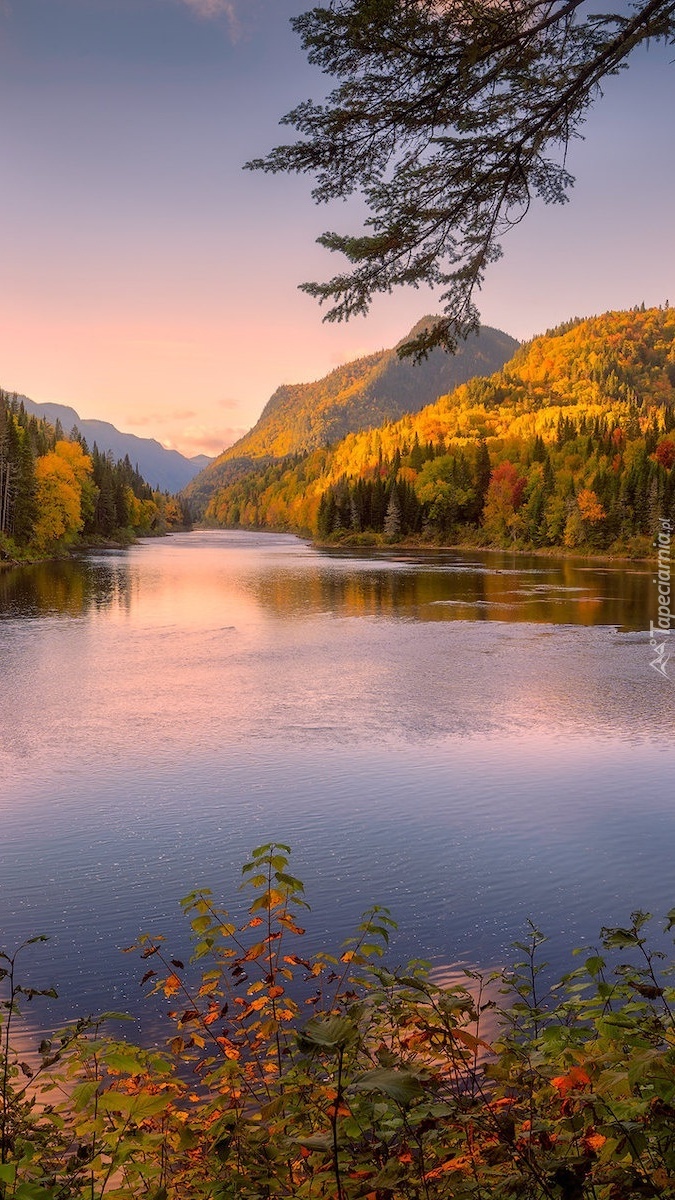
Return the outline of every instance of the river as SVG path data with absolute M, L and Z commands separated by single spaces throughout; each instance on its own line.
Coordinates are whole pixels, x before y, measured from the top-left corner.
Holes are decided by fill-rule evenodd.
M 649 621 L 656 616 L 653 571 L 648 564 L 611 564 L 482 553 L 321 552 L 290 536 L 213 531 L 181 534 L 75 560 L 0 572 L 1 945 L 44 932 L 51 940 L 25 958 L 33 982 L 56 985 L 61 997 L 50 1019 L 112 1007 L 138 1011 L 140 964 L 119 951 L 143 930 L 166 933 L 172 949 L 187 950 L 178 899 L 197 885 L 208 885 L 237 911 L 241 865 L 251 847 L 274 838 L 292 845 L 294 872 L 304 879 L 312 909 L 307 921 L 311 946 L 340 943 L 370 903 L 388 904 L 400 926 L 391 950 L 393 963 L 424 956 L 440 968 L 458 963 L 489 968 L 510 961 L 510 945 L 531 918 L 548 935 L 547 956 L 558 970 L 568 966 L 571 946 L 593 941 L 601 925 L 624 921 L 636 906 L 663 915 L 675 902 L 672 856 L 675 843 L 675 683 L 650 668 Z

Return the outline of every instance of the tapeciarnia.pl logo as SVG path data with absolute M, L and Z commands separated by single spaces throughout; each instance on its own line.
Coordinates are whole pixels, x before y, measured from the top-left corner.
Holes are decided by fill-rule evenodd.
M 660 526 L 655 543 L 658 551 L 657 574 L 653 581 L 657 585 L 658 613 L 657 624 L 650 620 L 650 646 L 654 654 L 649 665 L 665 678 L 669 678 L 667 666 L 672 654 L 669 643 L 666 639 L 670 636 L 672 620 L 671 600 L 672 596 L 671 582 L 672 566 L 671 549 L 672 527 L 669 519 L 661 518 L 659 522 Z

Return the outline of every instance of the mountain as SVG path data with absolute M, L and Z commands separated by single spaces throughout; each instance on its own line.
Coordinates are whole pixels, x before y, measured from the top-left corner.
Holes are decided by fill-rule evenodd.
M 133 467 L 137 466 L 140 473 L 151 486 L 172 493 L 179 492 L 200 472 L 213 461 L 207 456 L 203 455 L 188 458 L 176 451 L 164 448 L 158 441 L 122 432 L 110 423 L 93 419 L 82 419 L 73 408 L 53 403 L 38 404 L 25 397 L 20 396 L 26 411 L 53 424 L 59 421 L 66 434 L 76 427 L 91 448 L 95 442 L 102 453 L 111 452 L 114 460 L 123 459 L 128 455 Z
M 474 376 L 490 374 L 499 369 L 518 347 L 518 342 L 501 331 L 484 326 L 477 335 L 460 344 L 457 354 L 452 356 L 437 348 L 419 365 L 400 359 L 395 348 L 387 349 L 342 365 L 316 382 L 280 386 L 268 401 L 256 425 L 242 438 L 211 463 L 186 489 L 185 493 L 196 512 L 202 511 L 219 488 L 250 472 L 256 462 L 261 466 L 292 454 L 302 453 L 337 442 L 348 433 L 375 427 L 389 420 L 395 420 L 405 413 L 418 410 Z M 434 318 L 426 316 L 403 340 L 408 341 Z
M 559 546 L 580 551 L 649 557 L 657 544 L 669 558 L 670 536 L 675 524 L 675 308 L 641 309 L 573 320 L 519 348 L 511 360 L 490 377 L 470 380 L 426 407 L 297 458 L 279 459 L 216 491 L 204 513 L 206 521 L 219 526 L 280 529 L 314 535 L 327 542 L 348 540 L 370 545 L 410 538 L 432 544 L 464 544 L 529 549 Z

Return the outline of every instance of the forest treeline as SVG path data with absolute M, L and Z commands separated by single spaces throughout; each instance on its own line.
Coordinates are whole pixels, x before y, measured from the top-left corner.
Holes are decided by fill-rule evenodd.
M 18 397 L 0 390 L 0 559 L 19 560 L 62 553 L 81 542 L 128 541 L 139 535 L 161 534 L 190 523 L 185 501 L 151 488 L 127 457 L 117 462 L 94 446 L 90 449 L 75 427 L 67 436 L 57 421 L 56 426 L 28 414 Z
M 420 411 L 376 428 L 349 435 L 335 445 L 259 467 L 219 491 L 206 509 L 205 521 L 220 526 L 288 530 L 315 536 L 322 541 L 463 543 L 522 548 L 564 547 L 579 550 L 647 553 L 662 520 L 675 521 L 675 309 L 638 309 L 569 322 L 521 347 L 503 369 L 488 378 L 475 378 Z

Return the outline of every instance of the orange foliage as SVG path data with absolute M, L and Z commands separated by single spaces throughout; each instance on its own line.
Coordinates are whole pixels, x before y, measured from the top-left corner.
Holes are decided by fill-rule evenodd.
M 606 517 L 606 513 L 595 492 L 589 489 L 582 489 L 577 496 L 577 503 L 581 517 L 589 523 L 594 524 Z
M 564 1097 L 568 1095 L 570 1091 L 577 1089 L 582 1090 L 591 1083 L 589 1075 L 581 1067 L 572 1067 L 565 1076 L 555 1076 L 551 1081 L 552 1085 L 557 1089 L 560 1095 Z

